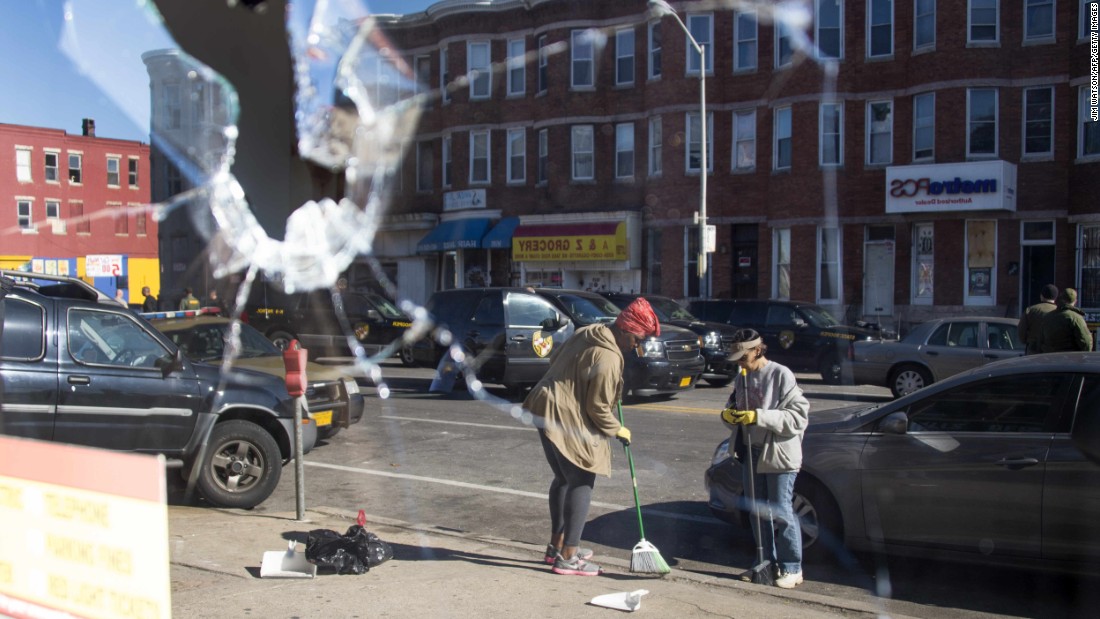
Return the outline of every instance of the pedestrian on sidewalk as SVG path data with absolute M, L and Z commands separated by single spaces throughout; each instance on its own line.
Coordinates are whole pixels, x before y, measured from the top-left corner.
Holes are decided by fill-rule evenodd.
M 156 296 L 152 295 L 150 287 L 144 286 L 141 291 L 144 298 L 142 309 L 143 312 L 154 312 L 158 311 L 158 301 Z
M 1030 306 L 1026 309 L 1018 324 L 1018 337 L 1026 344 L 1026 354 L 1037 354 L 1041 353 L 1040 346 L 1041 325 L 1044 315 L 1056 309 L 1055 301 L 1059 293 L 1057 287 L 1052 284 L 1046 284 L 1040 294 L 1040 302 Z
M 1041 325 L 1041 332 L 1040 343 L 1042 353 L 1062 352 L 1091 351 L 1093 346 L 1092 336 L 1084 319 L 1084 312 L 1075 306 L 1077 299 L 1077 292 L 1072 288 L 1065 288 L 1058 297 L 1056 309 L 1044 315 Z
M 524 408 L 534 416 L 545 456 L 554 476 L 548 493 L 551 527 L 551 535 L 544 559 L 556 574 L 594 576 L 601 573 L 600 567 L 588 561 L 593 552 L 579 546 L 588 513 L 596 475 L 610 476 L 611 452 L 609 440 L 612 436 L 629 446 L 632 433 L 618 421 L 617 412 L 623 389 L 624 355 L 633 354 L 646 337 L 660 334 L 659 321 L 645 298 L 638 298 L 624 309 L 612 324 L 599 323 L 578 329 L 554 354 L 548 371 L 524 401 Z
M 200 308 L 201 304 L 197 297 L 194 296 L 192 288 L 188 287 L 184 287 L 184 296 L 180 301 L 178 307 L 180 311 L 196 309 Z
M 733 389 L 720 418 L 733 431 L 730 440 L 739 461 L 744 463 L 746 457 L 752 457 L 754 478 L 749 480 L 749 467 L 742 465 L 743 485 L 754 484 L 756 504 L 748 508 L 760 511 L 761 518 L 752 518 L 754 536 L 765 556 L 777 569 L 775 585 L 790 590 L 803 582 L 801 528 L 792 504 L 794 483 L 802 462 L 802 439 L 808 423 L 809 404 L 790 369 L 766 358 L 767 348 L 758 332 L 751 329 L 741 329 L 734 334 L 731 358 L 744 370 L 735 378 Z M 746 432 L 752 445 L 751 454 L 746 453 Z

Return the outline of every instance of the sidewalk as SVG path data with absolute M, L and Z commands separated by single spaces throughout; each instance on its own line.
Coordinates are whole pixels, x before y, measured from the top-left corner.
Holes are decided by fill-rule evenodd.
M 558 576 L 542 563 L 544 547 L 507 540 L 483 538 L 368 516 L 366 528 L 394 547 L 394 559 L 361 575 L 320 575 L 313 579 L 260 579 L 260 566 L 264 551 L 285 550 L 288 539 L 299 539 L 298 551 L 302 552 L 307 531 L 322 527 L 344 533 L 357 514 L 321 507 L 306 511 L 304 522 L 295 521 L 295 513 L 254 515 L 245 511 L 179 506 L 169 507 L 172 607 L 174 617 L 502 617 L 610 617 L 623 612 L 587 604 L 595 595 L 648 589 L 638 613 L 654 617 L 756 617 L 781 618 L 877 616 L 881 610 L 868 604 L 679 571 L 661 578 L 629 573 L 629 556 L 593 558 L 606 572 L 598 577 Z

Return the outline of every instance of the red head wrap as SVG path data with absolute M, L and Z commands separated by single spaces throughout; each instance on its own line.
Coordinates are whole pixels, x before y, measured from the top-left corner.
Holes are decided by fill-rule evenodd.
M 638 297 L 625 308 L 616 318 L 615 323 L 621 330 L 642 337 L 660 335 L 660 328 L 658 319 L 648 302 L 642 297 Z

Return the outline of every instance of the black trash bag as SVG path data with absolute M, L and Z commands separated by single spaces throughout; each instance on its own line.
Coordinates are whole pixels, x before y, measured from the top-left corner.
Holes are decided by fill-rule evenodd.
M 306 547 L 306 559 L 322 569 L 330 569 L 339 574 L 361 574 L 393 557 L 392 547 L 375 535 L 357 524 L 350 527 L 344 535 L 332 530 L 322 529 L 313 530 L 308 533 Z

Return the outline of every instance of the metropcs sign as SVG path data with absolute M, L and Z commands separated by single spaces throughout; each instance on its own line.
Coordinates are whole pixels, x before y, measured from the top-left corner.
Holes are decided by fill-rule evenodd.
M 887 167 L 885 189 L 886 213 L 929 213 L 980 210 L 1016 210 L 1016 166 L 1010 162 L 998 161 L 955 163 L 949 164 Z

